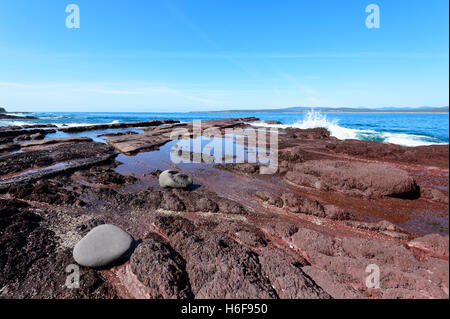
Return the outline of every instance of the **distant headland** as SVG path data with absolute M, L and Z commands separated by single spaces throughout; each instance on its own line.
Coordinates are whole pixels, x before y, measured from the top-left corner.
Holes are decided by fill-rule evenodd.
M 19 116 L 7 114 L 8 113 L 4 107 L 0 107 L 0 119 L 5 120 L 30 120 L 38 119 L 37 117 L 31 116 Z

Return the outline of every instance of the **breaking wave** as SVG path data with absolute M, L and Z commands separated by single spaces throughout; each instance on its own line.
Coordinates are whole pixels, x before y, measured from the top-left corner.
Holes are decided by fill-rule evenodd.
M 419 146 L 439 144 L 449 144 L 447 143 L 438 143 L 435 138 L 427 136 L 401 133 L 380 132 L 373 130 L 368 130 L 347 128 L 340 125 L 338 120 L 329 120 L 326 115 L 315 111 L 311 111 L 305 114 L 305 118 L 302 120 L 292 124 L 269 124 L 262 122 L 251 123 L 252 125 L 257 126 L 280 128 L 296 128 L 300 129 L 323 128 L 327 129 L 331 135 L 341 140 L 350 139 L 355 139 L 380 142 L 381 143 L 389 143 L 412 147 Z

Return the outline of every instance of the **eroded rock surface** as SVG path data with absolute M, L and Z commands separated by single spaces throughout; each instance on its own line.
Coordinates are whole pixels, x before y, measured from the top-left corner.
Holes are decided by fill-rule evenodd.
M 344 192 L 354 196 L 362 196 L 372 198 L 377 198 L 383 196 L 395 196 L 414 197 L 418 196 L 418 188 L 413 178 L 405 171 L 385 165 L 368 163 L 336 161 L 321 160 L 323 161 L 310 161 L 295 165 L 292 171 L 287 172 L 286 179 L 291 182 L 299 185 L 326 191 Z
M 30 141 L 32 133 L 46 134 L 55 127 L 11 127 L 0 130 L 0 297 L 7 298 L 449 298 L 448 251 L 448 145 L 412 148 L 361 141 L 338 141 L 324 129 L 284 129 L 279 136 L 279 169 L 275 175 L 261 175 L 259 164 L 219 163 L 177 166 L 170 162 L 168 151 L 161 146 L 169 143 L 172 130 L 181 129 L 184 138 L 194 137 L 193 124 L 153 121 L 144 123 L 120 124 L 120 128 L 140 127 L 144 133 L 104 132 L 108 144 L 98 143 L 78 134 L 100 127 L 66 128 L 65 133 L 78 132 L 76 137 Z M 130 234 L 136 241 L 131 254 L 119 263 L 96 269 L 80 266 L 80 289 L 66 288 L 67 267 L 77 263 L 71 254 L 75 245 L 93 229 L 104 224 L 113 224 Z M 186 171 L 194 178 L 196 186 L 188 190 L 159 187 L 159 175 L 167 169 Z M 257 118 L 208 120 L 202 128 L 246 128 Z M 368 266 L 378 266 L 380 273 L 379 289 L 366 286 Z M 119 173 L 133 158 L 126 155 L 136 155 L 136 166 L 144 167 L 132 173 Z M 140 152 L 149 154 L 151 163 L 158 166 L 149 168 Z M 108 125 L 102 129 L 118 128 Z

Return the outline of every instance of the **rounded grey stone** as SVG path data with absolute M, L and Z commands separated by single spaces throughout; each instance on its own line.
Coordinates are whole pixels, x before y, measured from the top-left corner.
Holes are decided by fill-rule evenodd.
M 77 263 L 83 266 L 95 268 L 99 268 L 112 265 L 124 258 L 128 252 L 130 252 L 134 245 L 134 238 L 128 233 L 115 225 L 105 224 L 94 228 L 74 246 L 73 257 Z
M 166 170 L 161 173 L 159 177 L 159 183 L 161 187 L 166 188 L 186 188 L 192 185 L 193 183 L 192 179 L 188 175 L 178 171 L 174 170 Z

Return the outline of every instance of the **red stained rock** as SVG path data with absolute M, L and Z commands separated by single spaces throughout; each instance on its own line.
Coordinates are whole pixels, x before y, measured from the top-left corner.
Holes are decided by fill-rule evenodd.
M 417 197 L 418 188 L 413 178 L 407 172 L 400 169 L 385 165 L 368 163 L 336 161 L 325 160 L 323 161 L 309 161 L 305 163 L 295 165 L 294 169 L 286 174 L 286 179 L 295 184 L 325 191 L 342 192 L 355 196 L 360 196 L 372 198 L 387 196 Z
M 444 256 L 449 257 L 449 236 L 444 236 L 437 234 L 430 234 L 413 240 L 408 243 L 408 246 L 430 252 L 436 255 L 440 256 Z
M 131 269 L 136 276 L 147 288 L 148 297 L 154 299 L 168 299 L 191 298 L 193 297 L 190 286 L 188 275 L 185 269 L 185 262 L 181 256 L 162 238 L 155 234 L 149 234 L 138 246 L 135 250 L 130 261 Z
M 449 149 L 448 145 L 419 146 L 417 147 L 408 147 L 392 144 L 384 144 L 375 142 L 358 140 L 348 140 L 338 141 L 338 140 L 327 145 L 327 148 L 337 153 L 342 153 L 366 159 L 372 159 L 380 161 L 388 161 L 415 164 L 448 168 Z
M 428 199 L 439 202 L 447 204 L 449 203 L 449 197 L 440 191 L 436 189 L 432 188 L 421 188 L 421 196 Z
M 273 251 L 266 249 L 259 258 L 262 268 L 263 273 L 268 277 L 277 292 L 279 297 L 283 299 L 330 299 L 331 297 L 327 292 L 307 275 L 291 257 L 277 253 Z
M 351 285 L 340 281 L 339 278 L 317 267 L 313 266 L 304 266 L 302 270 L 335 299 L 358 299 L 362 298 L 362 294 Z
M 267 279 L 263 276 L 258 258 L 256 254 L 232 240 L 218 233 L 198 230 L 188 221 L 180 218 L 158 218 L 155 223 L 159 230 L 173 243 L 174 247 L 183 257 L 186 261 L 186 269 L 189 275 L 192 291 L 197 298 L 247 298 L 251 296 L 255 298 L 276 298 L 276 292 Z
M 255 194 L 255 196 L 265 202 L 269 205 L 275 206 L 280 208 L 283 207 L 283 200 L 278 195 L 265 191 L 257 191 Z

